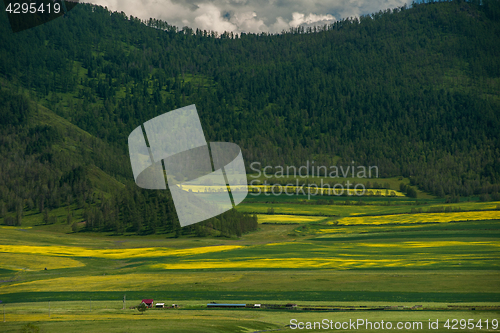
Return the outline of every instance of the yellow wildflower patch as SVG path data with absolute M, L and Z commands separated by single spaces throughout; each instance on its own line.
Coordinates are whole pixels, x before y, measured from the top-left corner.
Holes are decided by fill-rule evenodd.
M 422 226 L 416 225 L 399 225 L 395 226 L 389 225 L 390 226 L 385 225 L 375 226 L 369 225 L 371 226 L 363 225 L 346 225 L 344 226 L 336 226 L 329 229 L 318 229 L 315 233 L 322 234 L 349 234 L 356 233 L 354 234 L 367 233 L 382 232 L 390 230 L 391 231 L 407 230 L 412 229 L 419 228 Z
M 281 215 L 278 214 L 274 215 L 257 215 L 259 223 L 302 223 L 317 222 L 326 218 L 323 216 L 311 216 L 289 215 Z
M 404 242 L 407 246 L 415 248 L 426 247 L 442 247 L 449 246 L 453 247 L 464 246 L 470 247 L 471 246 L 487 246 L 500 247 L 500 241 L 472 241 L 468 242 L 456 241 L 427 241 L 425 242 Z
M 269 258 L 232 260 L 205 260 L 201 261 L 187 260 L 178 263 L 164 264 L 156 264 L 149 266 L 154 269 L 176 270 L 205 269 L 314 269 L 337 269 L 341 270 L 346 269 L 373 268 L 406 267 L 423 267 L 435 264 L 441 264 L 445 263 L 453 265 L 461 260 L 473 260 L 477 263 L 481 260 L 490 260 L 495 259 L 495 256 L 461 255 L 455 255 L 437 256 L 427 255 L 423 256 L 420 254 L 397 256 L 392 256 L 388 258 L 369 258 L 365 259 L 349 257 L 319 258 Z
M 176 186 L 185 191 L 189 191 L 197 193 L 209 193 L 218 192 L 222 193 L 223 192 L 227 192 L 227 186 L 223 186 L 217 185 L 219 186 L 207 185 L 208 186 L 200 185 L 176 185 Z M 233 190 L 235 190 L 234 187 Z
M 472 211 L 470 212 L 460 212 L 438 213 L 399 214 L 376 216 L 351 216 L 342 218 L 336 221 L 340 225 L 358 225 L 367 224 L 371 225 L 392 224 L 428 223 L 445 223 L 455 221 L 463 221 L 500 219 L 500 211 Z
M 306 194 L 310 193 L 312 195 L 339 195 L 382 196 L 393 196 L 402 197 L 405 195 L 401 192 L 392 190 L 380 189 L 367 189 L 363 190 L 362 188 L 355 189 L 351 188 L 350 189 L 337 187 L 336 189 L 325 187 L 321 188 L 316 186 L 301 186 L 287 185 L 285 186 L 277 184 L 275 185 L 249 185 L 247 189 L 251 192 L 281 194 L 301 194 L 302 190 Z
M 46 268 L 51 270 L 55 269 L 72 268 L 85 266 L 82 262 L 69 258 L 50 257 L 46 256 L 27 254 L 7 253 L 3 253 L 0 257 L 0 268 L 12 270 L 43 270 Z
M 500 247 L 500 241 L 472 241 L 468 242 L 460 241 L 426 241 L 424 242 L 412 242 L 390 243 L 356 243 L 357 246 L 388 248 L 428 248 L 449 247 L 453 247 L 455 248 L 461 246 L 470 248 L 474 246 L 485 246 Z
M 96 291 L 100 290 L 111 291 L 134 290 L 152 290 L 165 288 L 165 285 L 178 284 L 201 283 L 211 283 L 215 284 L 236 282 L 242 276 L 228 275 L 207 275 L 199 274 L 195 275 L 191 274 L 161 274 L 157 273 L 143 274 L 130 273 L 132 274 L 112 275 L 96 275 L 82 276 L 62 277 L 10 284 L 4 286 L 0 286 L 0 293 L 52 291 Z
M 0 252 L 15 253 L 34 254 L 48 256 L 89 257 L 111 259 L 118 259 L 141 258 L 175 256 L 185 256 L 232 250 L 242 248 L 242 246 L 229 245 L 200 247 L 184 249 L 158 248 L 140 248 L 118 249 L 91 249 L 79 247 L 59 246 L 36 246 L 4 245 L 0 245 Z

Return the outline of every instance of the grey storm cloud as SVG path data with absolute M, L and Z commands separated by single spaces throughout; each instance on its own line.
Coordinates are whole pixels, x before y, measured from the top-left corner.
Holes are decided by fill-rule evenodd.
M 123 11 L 128 15 L 132 15 L 144 19 L 155 18 L 160 19 L 180 28 L 187 26 L 194 29 L 209 30 L 220 32 L 231 31 L 235 33 L 248 32 L 258 33 L 263 32 L 279 33 L 292 27 L 330 24 L 338 20 L 350 17 L 357 17 L 390 8 L 399 7 L 412 2 L 408 0 L 289 0 L 151 0 L 91 0 L 90 2 L 104 6 L 113 11 Z

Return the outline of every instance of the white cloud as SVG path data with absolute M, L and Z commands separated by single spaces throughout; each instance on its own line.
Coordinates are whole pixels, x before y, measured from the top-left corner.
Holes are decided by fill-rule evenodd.
M 390 8 L 398 7 L 412 2 L 408 0 L 273 0 L 136 0 L 88 0 L 93 3 L 105 6 L 114 11 L 123 11 L 128 15 L 132 15 L 142 19 L 157 18 L 179 27 L 188 26 L 194 29 L 211 30 L 221 33 L 225 31 L 242 32 L 278 32 L 302 25 L 306 26 L 330 24 L 339 19 L 367 14 Z
M 195 12 L 197 16 L 193 20 L 195 29 L 196 28 L 203 30 L 209 30 L 221 32 L 228 31 L 236 31 L 238 27 L 232 23 L 222 18 L 220 9 L 212 4 L 200 4 Z
M 281 17 L 277 17 L 276 22 L 270 26 L 269 27 L 269 31 L 274 32 L 282 32 L 284 29 L 285 31 L 288 30 L 290 28 L 290 24 L 287 22 L 280 16 Z
M 263 20 L 257 18 L 257 14 L 254 12 L 243 12 L 241 13 L 235 13 L 231 20 L 235 25 L 238 29 L 238 31 L 252 32 L 267 31 L 268 29 L 266 25 L 264 24 Z
M 336 21 L 335 17 L 331 15 L 320 15 L 310 14 L 306 16 L 302 13 L 294 12 L 292 15 L 292 19 L 289 23 L 290 28 L 291 27 L 297 27 L 301 25 L 319 25 L 319 23 L 323 23 L 328 22 L 332 23 Z

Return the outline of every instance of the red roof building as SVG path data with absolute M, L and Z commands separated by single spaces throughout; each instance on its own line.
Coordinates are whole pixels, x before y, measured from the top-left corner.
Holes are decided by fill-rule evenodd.
M 153 299 L 144 299 L 143 298 L 142 303 L 144 303 L 149 307 L 147 308 L 151 308 L 153 307 L 153 303 L 154 303 Z

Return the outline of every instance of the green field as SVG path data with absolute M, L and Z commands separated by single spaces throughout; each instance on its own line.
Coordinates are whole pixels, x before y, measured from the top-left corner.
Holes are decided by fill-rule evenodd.
M 435 304 L 436 308 L 428 310 L 406 311 L 402 309 L 397 310 L 397 306 L 403 307 L 401 303 L 393 304 L 392 309 L 383 312 L 361 311 L 314 312 L 298 310 L 280 311 L 259 309 L 251 310 L 202 310 L 203 304 L 191 302 L 187 302 L 182 305 L 189 309 L 182 310 L 176 309 L 152 309 L 141 315 L 135 310 L 131 309 L 121 310 L 122 303 L 109 301 L 103 302 L 92 302 L 92 311 L 90 307 L 90 301 L 84 302 L 51 302 L 51 310 L 49 319 L 48 303 L 39 303 L 35 305 L 27 303 L 21 303 L 12 308 L 9 314 L 9 319 L 20 317 L 26 318 L 28 312 L 31 321 L 46 331 L 50 332 L 57 331 L 62 329 L 69 332 L 84 330 L 88 332 L 100 331 L 121 332 L 139 331 L 145 329 L 152 332 L 250 332 L 267 330 L 294 331 L 285 329 L 285 324 L 289 325 L 292 318 L 302 322 L 320 321 L 327 319 L 336 322 L 344 322 L 355 321 L 361 318 L 366 321 L 390 321 L 394 326 L 399 322 L 422 322 L 423 332 L 437 331 L 428 329 L 429 318 L 432 322 L 439 321 L 440 332 L 444 331 L 443 326 L 448 319 L 457 317 L 457 311 L 450 311 L 447 304 Z M 471 319 L 476 323 L 481 319 L 483 323 L 487 319 L 491 328 L 491 321 L 498 318 L 498 312 L 487 309 L 491 305 L 478 303 L 472 306 L 486 309 L 478 311 L 460 310 L 460 317 Z M 4 332 L 17 332 L 17 322 L 10 322 L 3 323 Z M 376 303 L 360 303 L 360 306 L 381 306 Z M 368 330 L 361 328 L 361 331 L 371 332 L 376 330 Z M 310 304 L 314 306 L 321 306 L 325 304 Z M 300 330 L 308 333 L 314 330 Z M 336 304 L 341 308 L 344 304 Z
M 446 319 L 492 320 L 500 317 L 500 269 L 499 248 L 500 223 L 496 202 L 466 202 L 446 204 L 435 199 L 419 205 L 425 212 L 408 214 L 415 203 L 405 197 L 388 204 L 379 198 L 364 199 L 364 204 L 308 202 L 296 196 L 280 203 L 259 201 L 250 197 L 238 209 L 260 213 L 260 229 L 238 238 L 196 237 L 166 238 L 160 235 L 143 236 L 64 232 L 65 225 L 40 225 L 35 219 L 21 227 L 0 227 L 0 299 L 5 306 L 6 322 L 0 324 L 1 332 L 16 332 L 30 322 L 46 331 L 135 332 L 147 327 L 151 332 L 164 332 L 167 326 L 172 332 L 248 332 L 282 329 L 293 319 L 314 322 L 326 318 L 335 321 L 363 319 L 374 321 L 418 321 L 428 325 L 429 320 L 439 319 L 442 326 Z M 138 305 L 143 297 L 180 306 L 175 309 L 152 309 L 142 315 L 132 307 Z M 208 302 L 263 304 L 281 307 L 254 309 L 206 309 Z M 461 208 L 462 212 L 424 213 L 434 207 Z M 298 304 L 294 310 L 283 308 L 288 303 Z M 126 309 L 122 309 L 125 294 L 127 300 Z M 267 214 L 272 207 L 276 214 Z M 438 332 L 449 330 L 441 326 Z
M 313 197 L 312 200 L 307 200 L 307 196 L 296 196 L 292 197 L 282 196 L 267 196 L 261 195 L 254 197 L 250 194 L 247 200 L 238 206 L 238 210 L 250 213 L 263 214 L 267 214 L 269 208 L 273 208 L 275 214 L 308 215 L 338 217 L 366 215 L 377 215 L 400 214 L 411 213 L 412 209 L 422 209 L 423 212 L 430 212 L 441 207 L 448 207 L 451 209 L 464 211 L 497 210 L 500 202 L 486 202 L 468 201 L 457 203 L 446 204 L 441 200 L 437 199 L 431 200 L 412 200 L 406 197 L 402 198 L 374 198 L 353 196 L 347 197 L 335 197 L 323 196 Z

